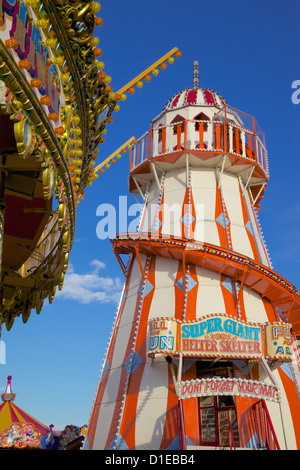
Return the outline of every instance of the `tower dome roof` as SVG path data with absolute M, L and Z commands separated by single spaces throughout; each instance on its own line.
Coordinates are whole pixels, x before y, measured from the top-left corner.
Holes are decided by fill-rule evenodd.
M 225 99 L 221 95 L 209 88 L 199 87 L 199 62 L 194 60 L 193 69 L 193 87 L 185 89 L 182 91 L 176 94 L 169 100 L 164 109 L 164 111 L 167 111 L 189 105 L 212 106 L 223 107 L 226 103 Z
M 164 109 L 164 111 L 167 111 L 189 105 L 210 106 L 214 106 L 223 107 L 226 103 L 225 99 L 221 95 L 214 91 L 208 88 L 198 87 L 192 87 L 194 88 L 189 88 L 177 93 L 169 100 Z

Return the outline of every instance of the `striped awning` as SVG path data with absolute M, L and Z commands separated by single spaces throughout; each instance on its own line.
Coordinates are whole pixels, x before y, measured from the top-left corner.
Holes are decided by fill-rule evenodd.
M 25 446 L 34 447 L 40 447 L 39 442 L 42 435 L 48 435 L 50 428 L 46 426 L 16 405 L 12 402 L 15 400 L 16 394 L 12 393 L 11 382 L 12 376 L 7 376 L 8 380 L 5 393 L 1 394 L 2 402 L 0 406 L 0 447 L 27 447 Z
M 4 401 L 0 406 L 0 434 L 5 430 L 10 428 L 13 423 L 28 423 L 33 425 L 35 429 L 41 433 L 42 436 L 49 433 L 50 429 L 46 426 L 21 409 L 21 408 L 16 405 L 11 401 Z

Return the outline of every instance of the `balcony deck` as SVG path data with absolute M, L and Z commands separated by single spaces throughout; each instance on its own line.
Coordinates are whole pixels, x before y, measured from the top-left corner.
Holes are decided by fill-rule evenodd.
M 230 121 L 221 121 L 185 120 L 168 125 L 152 128 L 137 140 L 131 151 L 129 186 L 130 191 L 135 191 L 135 183 L 132 176 L 141 174 L 145 175 L 151 172 L 150 162 L 154 162 L 164 170 L 171 164 L 176 164 L 184 154 L 188 153 L 192 159 L 191 163 L 196 166 L 218 166 L 225 155 L 227 161 L 226 166 L 226 172 L 230 167 L 230 171 L 237 173 L 242 171 L 246 168 L 252 169 L 252 178 L 260 184 L 269 180 L 268 155 L 262 137 L 255 132 Z

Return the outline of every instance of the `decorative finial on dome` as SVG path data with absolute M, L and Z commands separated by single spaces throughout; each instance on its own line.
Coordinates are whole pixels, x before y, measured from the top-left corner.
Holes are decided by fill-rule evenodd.
M 198 89 L 199 87 L 199 63 L 198 61 L 194 61 L 193 70 L 193 85 L 194 89 Z
M 7 379 L 8 380 L 6 389 L 5 393 L 1 395 L 2 400 L 3 402 L 8 401 L 14 401 L 16 394 L 12 393 L 11 384 L 11 382 L 12 376 L 8 376 Z

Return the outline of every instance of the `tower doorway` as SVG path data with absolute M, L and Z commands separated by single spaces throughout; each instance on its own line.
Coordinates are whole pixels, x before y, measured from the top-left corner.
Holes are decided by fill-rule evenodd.
M 199 428 L 199 444 L 202 446 L 227 447 L 233 446 L 239 447 L 239 440 L 235 402 L 233 396 L 227 395 L 210 395 L 198 398 Z M 197 379 L 212 379 L 215 377 L 221 377 L 228 378 L 232 377 L 232 364 L 226 363 L 226 365 L 219 364 L 212 368 L 207 368 L 208 363 L 197 362 Z

